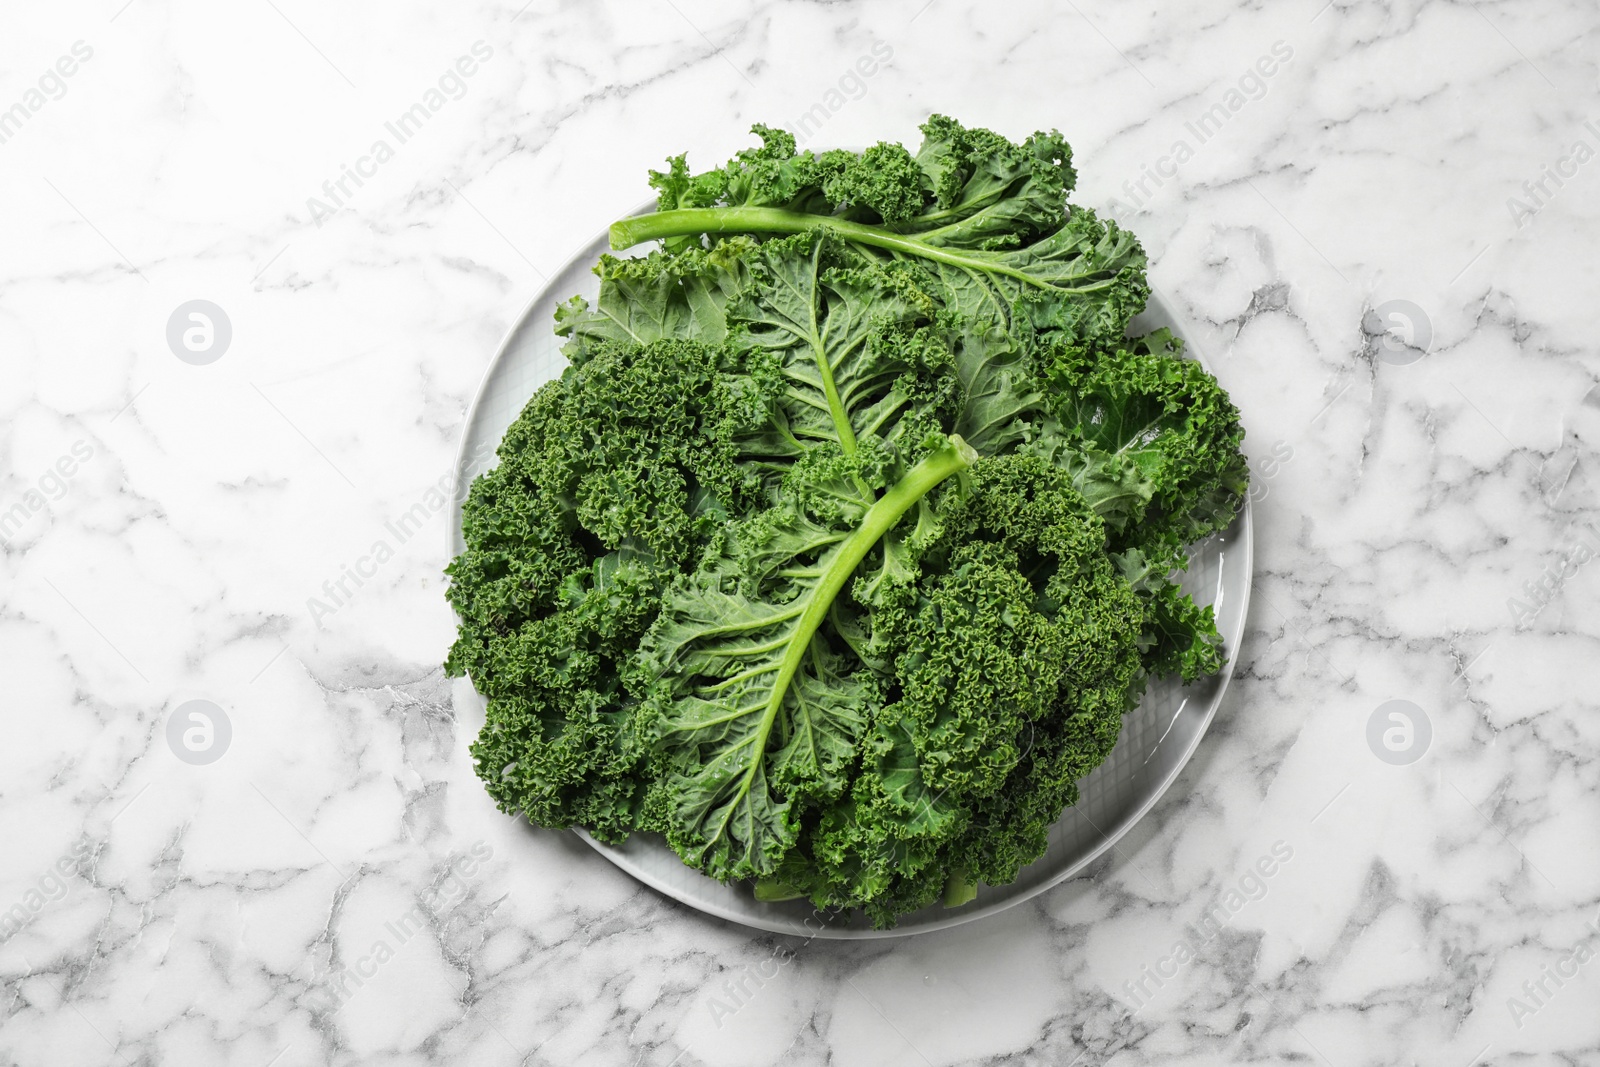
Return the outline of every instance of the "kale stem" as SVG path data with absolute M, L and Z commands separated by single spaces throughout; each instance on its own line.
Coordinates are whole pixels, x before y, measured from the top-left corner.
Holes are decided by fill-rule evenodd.
M 627 218 L 611 224 L 610 241 L 613 250 L 623 250 L 645 241 L 706 233 L 797 233 L 811 231 L 831 232 L 858 243 L 955 266 L 1003 275 L 1047 290 L 1056 288 L 1047 282 L 998 261 L 991 253 L 955 251 L 930 244 L 915 237 L 897 234 L 879 227 L 821 215 L 764 207 L 715 207 L 670 210 Z
M 854 455 L 858 447 L 857 439 L 836 385 L 827 351 L 821 336 L 818 320 L 818 296 L 809 301 L 810 314 L 807 341 L 811 347 L 830 412 L 842 450 L 846 456 Z M 822 242 L 818 241 L 812 255 L 813 290 L 816 289 L 821 267 Z M 857 482 L 864 491 L 867 499 L 871 499 L 871 493 L 857 477 Z
M 800 898 L 805 895 L 802 891 L 794 887 L 770 878 L 757 879 L 754 889 L 755 900 L 766 902 L 777 902 Z
M 956 868 L 950 872 L 943 893 L 943 903 L 946 908 L 958 907 L 976 898 L 977 892 L 977 885 L 971 881 L 964 869 Z

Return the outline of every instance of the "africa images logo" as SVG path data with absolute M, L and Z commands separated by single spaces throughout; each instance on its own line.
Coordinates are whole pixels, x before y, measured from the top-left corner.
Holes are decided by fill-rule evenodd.
M 1217 136 L 1232 118 L 1253 102 L 1260 101 L 1269 93 L 1269 81 L 1294 58 L 1294 50 L 1286 41 L 1278 40 L 1236 79 L 1218 100 L 1192 120 L 1184 123 L 1185 135 L 1176 138 L 1167 152 L 1150 163 L 1141 164 L 1140 175 L 1122 183 L 1121 189 L 1128 200 L 1113 197 L 1108 206 L 1109 213 L 1120 222 L 1154 198 L 1155 192 L 1177 176 L 1180 168 L 1196 156 L 1200 148 Z
M 314 196 L 306 200 L 311 219 L 319 228 L 352 198 L 365 181 L 376 176 L 380 167 L 395 158 L 398 146 L 402 146 L 418 134 L 426 123 L 452 100 L 461 100 L 468 92 L 467 80 L 495 55 L 492 47 L 480 39 L 470 46 L 471 55 L 460 56 L 417 101 L 391 121 L 385 122 L 384 129 L 388 137 L 380 137 L 371 144 L 367 153 L 357 158 L 354 167 L 342 164 L 340 176 L 323 182 L 322 191 L 327 200 Z
M 7 107 L 0 104 L 0 144 L 4 144 L 20 133 L 26 124 L 50 102 L 62 99 L 69 90 L 67 80 L 74 76 L 94 55 L 94 49 L 83 40 L 72 43 L 69 54 L 60 55 L 52 67 L 46 68 L 36 80 L 36 85 L 25 90 L 19 100 Z

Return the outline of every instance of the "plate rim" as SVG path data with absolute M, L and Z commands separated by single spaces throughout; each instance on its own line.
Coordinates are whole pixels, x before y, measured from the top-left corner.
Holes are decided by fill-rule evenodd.
M 1237 529 L 1243 560 L 1242 608 L 1232 635 L 1224 635 L 1224 648 L 1233 651 L 1221 671 L 1214 678 L 1216 686 L 1194 735 L 1161 782 L 1128 817 L 1093 848 L 1060 871 L 1018 893 L 976 907 L 960 906 L 938 919 L 908 927 L 873 928 L 821 926 L 815 929 L 776 915 L 766 920 L 716 903 L 687 898 L 621 850 L 599 842 L 579 826 L 569 830 L 623 872 L 665 896 L 696 911 L 738 925 L 767 932 L 833 940 L 875 940 L 906 937 L 948 929 L 985 918 L 1035 898 L 1073 878 L 1108 851 L 1150 813 L 1185 770 L 1204 739 L 1229 688 L 1248 620 L 1253 589 L 1253 502 L 1249 492 L 1229 529 Z M 584 243 L 546 278 L 510 323 L 485 368 L 464 416 L 452 470 L 451 519 L 446 532 L 447 559 L 454 560 L 464 547 L 461 522 L 466 495 L 461 484 L 471 434 L 491 380 L 538 305 L 545 299 L 551 283 L 585 260 L 595 243 L 609 250 L 609 226 Z M 1214 375 L 1210 361 L 1187 329 L 1188 321 L 1153 284 L 1149 304 L 1154 301 L 1176 325 L 1189 355 Z M 657 201 L 652 197 L 621 217 L 631 217 L 656 211 Z

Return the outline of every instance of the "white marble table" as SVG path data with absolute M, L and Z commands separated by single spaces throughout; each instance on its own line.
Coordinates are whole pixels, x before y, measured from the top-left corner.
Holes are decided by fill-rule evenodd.
M 0 392 L 4 598 L 0 654 L 13 681 L 0 764 L 0 1065 L 666 1064 L 1427 1064 L 1600 1063 L 1600 724 L 1596 696 L 1600 407 L 1594 301 L 1600 281 L 1600 13 L 1580 3 L 1010 4 L 896 3 L 315 4 L 302 0 L 10 4 L 0 36 Z M 1231 692 L 1198 755 L 1165 801 L 1092 872 L 996 919 L 909 940 L 801 945 L 703 919 L 623 877 L 573 837 L 529 830 L 494 811 L 465 754 L 476 724 L 438 666 L 453 630 L 441 593 L 446 533 L 436 493 L 485 362 L 542 275 L 644 192 L 644 170 L 683 150 L 704 166 L 747 144 L 750 123 L 804 124 L 814 146 L 910 138 L 930 110 L 1014 134 L 1058 126 L 1076 146 L 1082 202 L 1119 213 L 1146 241 L 1157 287 L 1187 313 L 1245 415 L 1258 488 L 1256 597 Z M 193 699 L 221 707 L 231 728 L 221 759 L 187 763 L 177 711 Z M 194 299 L 223 310 L 230 338 L 186 318 Z

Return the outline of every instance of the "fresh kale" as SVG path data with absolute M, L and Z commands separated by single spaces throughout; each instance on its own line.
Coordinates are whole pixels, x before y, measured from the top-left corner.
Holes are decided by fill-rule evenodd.
M 1196 606 L 1174 581 L 1191 544 L 1231 523 L 1247 488 L 1238 414 L 1221 388 L 1169 333 L 1126 336 L 1148 295 L 1143 251 L 1130 233 L 1067 201 L 1076 177 L 1060 134 L 1038 133 L 1021 143 L 935 115 L 917 152 L 887 143 L 858 152 L 798 152 L 789 133 L 757 126 L 762 145 L 699 175 L 680 156 L 651 176 L 660 210 L 614 224 L 613 247 L 660 242 L 647 256 L 601 259 L 599 297 L 570 300 L 556 315 L 570 367 L 531 399 L 463 507 L 466 551 L 447 568 L 461 631 L 446 663 L 488 697 L 488 719 L 472 753 L 496 803 L 545 827 L 583 827 L 605 842 L 656 832 L 690 865 L 722 880 L 748 879 L 762 900 L 805 895 L 822 907 L 863 908 L 878 925 L 940 899 L 959 905 L 981 884 L 1005 884 L 1045 851 L 1048 828 L 1077 797 L 1077 782 L 1105 759 L 1151 676 L 1175 674 L 1190 682 L 1224 665 L 1211 609 Z

